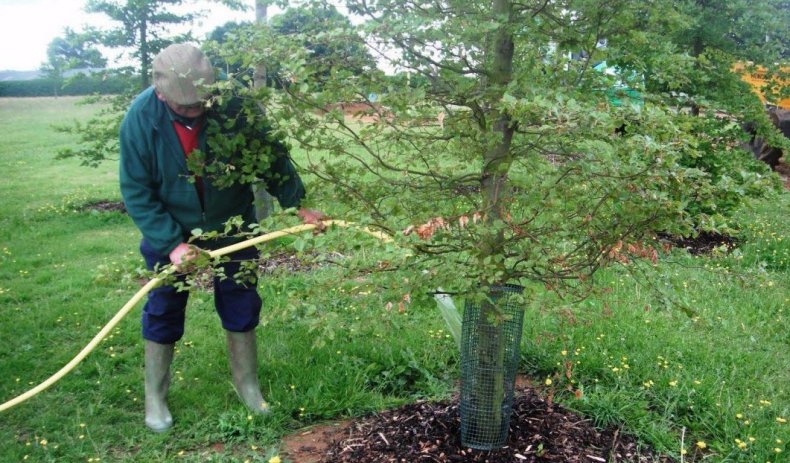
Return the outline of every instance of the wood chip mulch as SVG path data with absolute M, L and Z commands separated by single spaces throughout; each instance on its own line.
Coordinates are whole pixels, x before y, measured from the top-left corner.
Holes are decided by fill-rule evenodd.
M 633 438 L 623 434 L 616 427 L 598 431 L 590 422 L 567 410 L 540 397 L 532 388 L 517 389 L 511 420 L 507 446 L 493 451 L 479 451 L 461 447 L 459 407 L 457 401 L 433 402 L 420 402 L 358 420 L 349 425 L 340 439 L 330 445 L 320 462 L 325 463 L 512 463 L 549 462 L 571 463 L 624 462 L 642 463 L 651 462 L 670 463 L 675 461 L 637 444 Z

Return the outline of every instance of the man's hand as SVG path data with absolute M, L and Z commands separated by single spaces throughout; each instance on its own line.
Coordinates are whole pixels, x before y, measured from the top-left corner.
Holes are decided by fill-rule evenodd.
M 322 231 L 327 227 L 322 221 L 326 219 L 326 215 L 323 212 L 314 210 L 301 208 L 296 214 L 302 219 L 305 224 L 311 224 L 316 225 L 316 231 Z
M 200 253 L 200 249 L 195 246 L 185 243 L 181 243 L 169 253 L 169 257 L 172 264 L 176 265 L 177 267 L 197 257 Z

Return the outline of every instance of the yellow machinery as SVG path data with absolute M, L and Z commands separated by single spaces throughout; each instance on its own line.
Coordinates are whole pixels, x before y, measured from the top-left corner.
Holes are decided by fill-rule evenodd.
M 786 80 L 780 82 L 776 78 L 769 80 L 766 79 L 766 68 L 761 66 L 749 66 L 744 63 L 736 63 L 732 70 L 739 74 L 743 80 L 749 84 L 764 104 L 771 104 L 783 109 L 790 109 L 790 97 L 781 99 L 778 102 L 768 101 L 763 92 L 764 87 L 768 84 L 778 84 L 777 86 L 785 87 L 790 85 L 790 83 Z M 790 67 L 781 67 L 782 74 L 790 74 Z

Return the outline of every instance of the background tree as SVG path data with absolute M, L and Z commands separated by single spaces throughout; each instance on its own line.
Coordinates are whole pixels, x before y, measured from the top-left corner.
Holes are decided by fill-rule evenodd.
M 765 108 L 753 90 L 734 69 L 739 62 L 744 70 L 754 69 L 750 65 L 767 67 L 769 74 L 779 69 L 779 63 L 786 52 L 788 10 L 775 0 L 720 2 L 690 0 L 681 2 L 649 2 L 636 11 L 636 23 L 627 40 L 615 43 L 610 48 L 610 60 L 628 74 L 642 76 L 650 98 L 663 106 L 677 108 L 676 121 L 684 125 L 686 131 L 695 135 L 700 141 L 685 148 L 680 162 L 685 166 L 705 173 L 704 181 L 715 187 L 689 200 L 686 208 L 702 222 L 702 228 L 725 230 L 723 217 L 732 212 L 740 203 L 745 192 L 756 191 L 752 188 L 765 174 L 763 166 L 749 162 L 740 151 L 732 151 L 732 147 L 746 141 L 753 135 L 758 136 L 771 146 L 790 149 L 790 145 L 769 119 Z M 751 134 L 742 128 L 749 126 Z
M 670 90 L 694 99 L 685 102 L 698 114 L 701 106 L 741 112 L 754 101 L 752 92 L 742 91 L 746 87 L 732 70 L 736 62 L 765 66 L 775 70 L 779 60 L 788 52 L 786 25 L 790 17 L 790 12 L 781 1 L 773 0 L 714 2 L 706 0 L 686 0 L 665 6 L 657 17 L 644 10 L 639 21 L 640 28 L 632 32 L 636 39 L 631 43 L 643 45 L 631 50 L 620 50 L 627 57 L 622 63 L 635 64 L 647 79 L 647 85 L 656 89 Z M 673 71 L 674 80 L 662 79 L 668 62 L 647 62 L 637 56 L 652 43 L 664 43 L 673 47 L 664 53 L 685 68 L 683 75 Z M 643 55 L 652 58 L 658 55 L 653 53 Z M 660 39 L 669 35 L 670 41 Z
M 106 60 L 95 46 L 84 34 L 78 33 L 70 28 L 65 28 L 62 37 L 57 37 L 50 42 L 47 49 L 48 61 L 42 65 L 41 70 L 46 76 L 54 81 L 56 86 L 55 92 L 56 96 L 64 80 L 64 73 L 69 70 L 84 68 L 103 68 L 106 64 Z
M 140 89 L 147 87 L 150 81 L 150 67 L 153 57 L 162 49 L 171 43 L 192 40 L 189 33 L 175 35 L 170 31 L 176 26 L 192 22 L 198 17 L 198 13 L 175 14 L 172 8 L 184 4 L 184 0 L 88 0 L 85 8 L 87 12 L 104 14 L 114 21 L 119 23 L 117 27 L 104 31 L 97 31 L 94 39 L 109 48 L 115 49 L 122 48 L 127 55 L 138 63 L 137 69 L 140 77 Z
M 230 57 L 224 55 L 219 52 L 218 47 L 223 45 L 230 41 L 236 40 L 239 35 L 244 35 L 254 26 L 253 22 L 238 22 L 232 21 L 219 26 L 211 31 L 207 36 L 207 47 L 205 47 L 205 51 L 212 63 L 223 71 L 227 75 L 239 76 L 253 72 L 244 63 L 239 60 L 230 61 Z
M 334 5 L 327 1 L 311 3 L 304 7 L 292 7 L 287 9 L 282 13 L 271 18 L 271 27 L 274 32 L 291 37 L 294 41 L 301 41 L 311 60 L 324 62 L 323 66 L 327 69 L 333 69 L 344 68 L 356 73 L 364 73 L 376 68 L 376 63 L 364 43 L 356 40 L 346 42 L 334 40 L 327 32 L 337 30 L 347 29 L 351 27 L 350 19 L 340 13 Z M 323 78 L 329 78 L 328 74 Z

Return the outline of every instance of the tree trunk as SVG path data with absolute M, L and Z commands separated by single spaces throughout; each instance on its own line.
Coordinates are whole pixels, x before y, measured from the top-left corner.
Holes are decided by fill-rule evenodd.
M 274 206 L 273 197 L 265 190 L 265 183 L 260 182 L 253 185 L 255 201 L 256 218 L 259 221 L 269 216 L 273 212 Z M 253 80 L 254 88 L 258 89 L 266 86 L 266 68 L 264 63 L 258 63 L 254 69 Z M 256 23 L 259 25 L 265 25 L 267 21 L 267 5 L 265 0 L 256 0 Z
M 504 362 L 506 349 L 502 314 L 494 299 L 480 303 L 480 314 L 476 321 L 477 326 L 469 330 L 479 335 L 476 365 L 478 372 L 473 373 L 471 397 L 476 408 L 466 428 L 489 433 L 502 428 L 504 418 L 502 408 L 505 392 Z M 491 233 L 485 236 L 479 244 L 481 264 L 488 257 L 502 255 L 504 243 L 504 231 L 501 226 L 505 217 L 510 194 L 507 184 L 507 176 L 512 160 L 510 150 L 514 127 L 508 113 L 494 114 L 491 129 L 499 140 L 483 156 L 481 191 L 486 222 Z M 493 11 L 497 20 L 504 22 L 496 33 L 491 51 L 492 72 L 485 84 L 496 88 L 499 95 L 503 95 L 507 84 L 511 81 L 514 49 L 512 34 L 508 28 L 512 14 L 512 4 L 506 0 L 494 0 Z M 507 281 L 495 281 L 497 285 Z
M 256 65 L 253 76 L 254 88 L 266 87 L 266 71 L 265 64 L 261 62 Z M 256 24 L 262 26 L 266 24 L 267 20 L 267 4 L 266 0 L 255 0 L 256 10 Z
M 692 45 L 692 55 L 695 59 L 694 67 L 699 70 L 700 64 L 698 60 L 699 56 L 703 53 L 704 49 L 704 43 L 702 37 L 700 36 L 701 32 L 697 31 L 694 39 Z M 701 111 L 700 106 L 693 100 L 691 107 L 691 114 L 694 116 L 699 116 Z M 706 3 L 702 2 L 698 2 L 698 4 L 704 7 Z
M 143 19 L 140 23 L 140 48 L 141 70 L 141 89 L 145 89 L 149 86 L 151 81 L 150 72 L 150 66 L 151 60 L 149 46 L 147 39 L 147 20 Z

